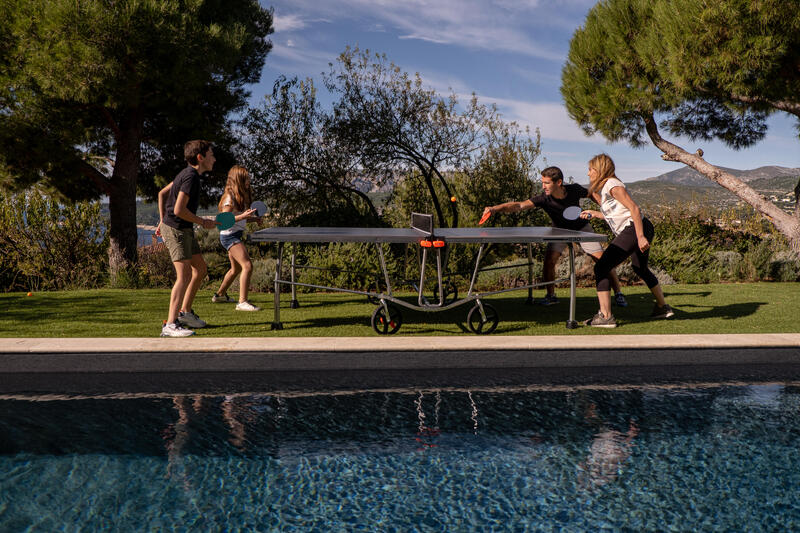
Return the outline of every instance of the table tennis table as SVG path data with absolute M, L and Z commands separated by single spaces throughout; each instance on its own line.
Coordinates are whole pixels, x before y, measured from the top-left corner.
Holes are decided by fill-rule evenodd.
M 282 285 L 290 285 L 292 292 L 292 307 L 297 307 L 296 290 L 297 286 L 364 295 L 377 304 L 371 319 L 372 328 L 379 334 L 392 334 L 399 330 L 402 320 L 399 307 L 426 312 L 438 312 L 474 302 L 467 315 L 467 326 L 476 334 L 490 334 L 499 324 L 499 316 L 495 308 L 482 300 L 488 296 L 570 281 L 569 317 L 565 325 L 569 329 L 576 328 L 575 313 L 575 290 L 576 284 L 573 246 L 569 246 L 569 277 L 548 282 L 534 283 L 529 277 L 528 284 L 480 293 L 474 290 L 481 269 L 481 260 L 487 245 L 494 243 L 511 243 L 516 244 L 606 242 L 606 235 L 547 227 L 434 228 L 432 215 L 413 213 L 411 228 L 288 227 L 263 228 L 250 234 L 249 241 L 260 244 L 277 243 L 277 256 L 274 286 L 274 314 L 271 329 L 278 330 L 283 328 L 280 318 L 280 293 Z M 367 291 L 302 283 L 295 279 L 295 257 L 293 252 L 289 279 L 282 278 L 284 245 L 288 243 L 335 243 L 374 243 L 381 270 L 385 290 Z M 418 296 L 416 304 L 393 296 L 391 277 L 387 269 L 382 244 L 420 244 L 422 251 L 419 271 Z M 443 252 L 447 246 L 466 243 L 479 244 L 466 296 L 448 301 L 444 277 L 446 256 Z M 425 284 L 428 255 L 434 255 L 436 262 L 436 294 L 432 302 L 422 294 Z

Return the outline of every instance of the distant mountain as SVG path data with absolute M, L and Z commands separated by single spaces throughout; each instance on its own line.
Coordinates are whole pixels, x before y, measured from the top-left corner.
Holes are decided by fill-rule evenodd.
M 724 209 L 741 204 L 743 200 L 691 169 L 684 168 L 655 177 L 626 184 L 631 193 L 642 206 L 671 206 L 693 204 L 703 205 L 712 208 Z M 751 170 L 724 169 L 748 184 L 757 191 L 787 212 L 793 211 L 794 206 L 794 189 L 800 177 L 800 168 L 790 168 L 774 166 L 766 166 Z
M 658 176 L 645 179 L 640 181 L 653 181 L 695 187 L 715 187 L 715 184 L 695 170 L 688 167 L 681 168 Z M 750 170 L 741 170 L 723 167 L 718 167 L 745 182 L 762 179 L 787 176 L 796 177 L 800 176 L 800 168 L 791 168 L 776 166 L 765 166 Z

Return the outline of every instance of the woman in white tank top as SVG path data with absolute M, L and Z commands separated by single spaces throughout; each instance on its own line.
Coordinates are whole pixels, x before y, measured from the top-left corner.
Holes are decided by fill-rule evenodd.
M 589 196 L 595 200 L 600 207 L 600 211 L 588 210 L 582 212 L 581 217 L 586 218 L 596 217 L 606 220 L 615 236 L 595 265 L 595 275 L 600 309 L 596 315 L 584 322 L 586 325 L 609 328 L 616 327 L 616 320 L 611 313 L 610 280 L 610 272 L 630 256 L 634 272 L 645 282 L 655 297 L 656 302 L 651 318 L 668 318 L 674 315 L 674 310 L 666 303 L 658 280 L 648 267 L 649 247 L 654 235 L 654 229 L 652 223 L 642 215 L 640 208 L 630 196 L 624 184 L 616 177 L 614 163 L 608 155 L 600 154 L 590 160 L 588 173 L 590 180 Z

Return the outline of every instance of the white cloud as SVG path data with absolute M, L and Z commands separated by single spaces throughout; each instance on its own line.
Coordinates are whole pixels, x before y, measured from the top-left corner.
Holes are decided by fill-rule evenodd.
M 342 0 L 319 3 L 314 0 L 294 0 L 290 7 L 295 10 L 333 19 L 357 18 L 366 23 L 367 27 L 393 28 L 402 39 L 414 39 L 469 48 L 515 53 L 555 61 L 563 61 L 565 51 L 553 48 L 548 39 L 537 37 L 536 28 L 552 28 L 554 21 L 563 18 L 558 15 L 560 8 L 534 1 L 517 2 L 506 0 L 497 5 L 483 0 L 407 0 L 401 3 L 394 0 Z M 292 14 L 285 23 L 303 24 L 302 20 Z
M 600 140 L 597 136 L 587 137 L 578 125 L 569 117 L 565 108 L 560 102 L 531 102 L 519 100 L 501 99 L 483 96 L 479 99 L 485 103 L 496 103 L 498 108 L 506 119 L 516 121 L 521 125 L 539 129 L 543 139 L 574 142 L 587 142 L 596 143 Z
M 276 33 L 289 32 L 299 30 L 305 28 L 308 24 L 300 16 L 295 14 L 287 15 L 282 15 L 275 12 L 273 22 L 274 28 Z

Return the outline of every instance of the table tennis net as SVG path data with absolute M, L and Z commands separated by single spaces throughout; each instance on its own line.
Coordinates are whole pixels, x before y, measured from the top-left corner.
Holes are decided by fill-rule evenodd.
M 433 235 L 433 217 L 431 214 L 411 213 L 411 228 L 418 231 L 422 232 L 427 235 Z

